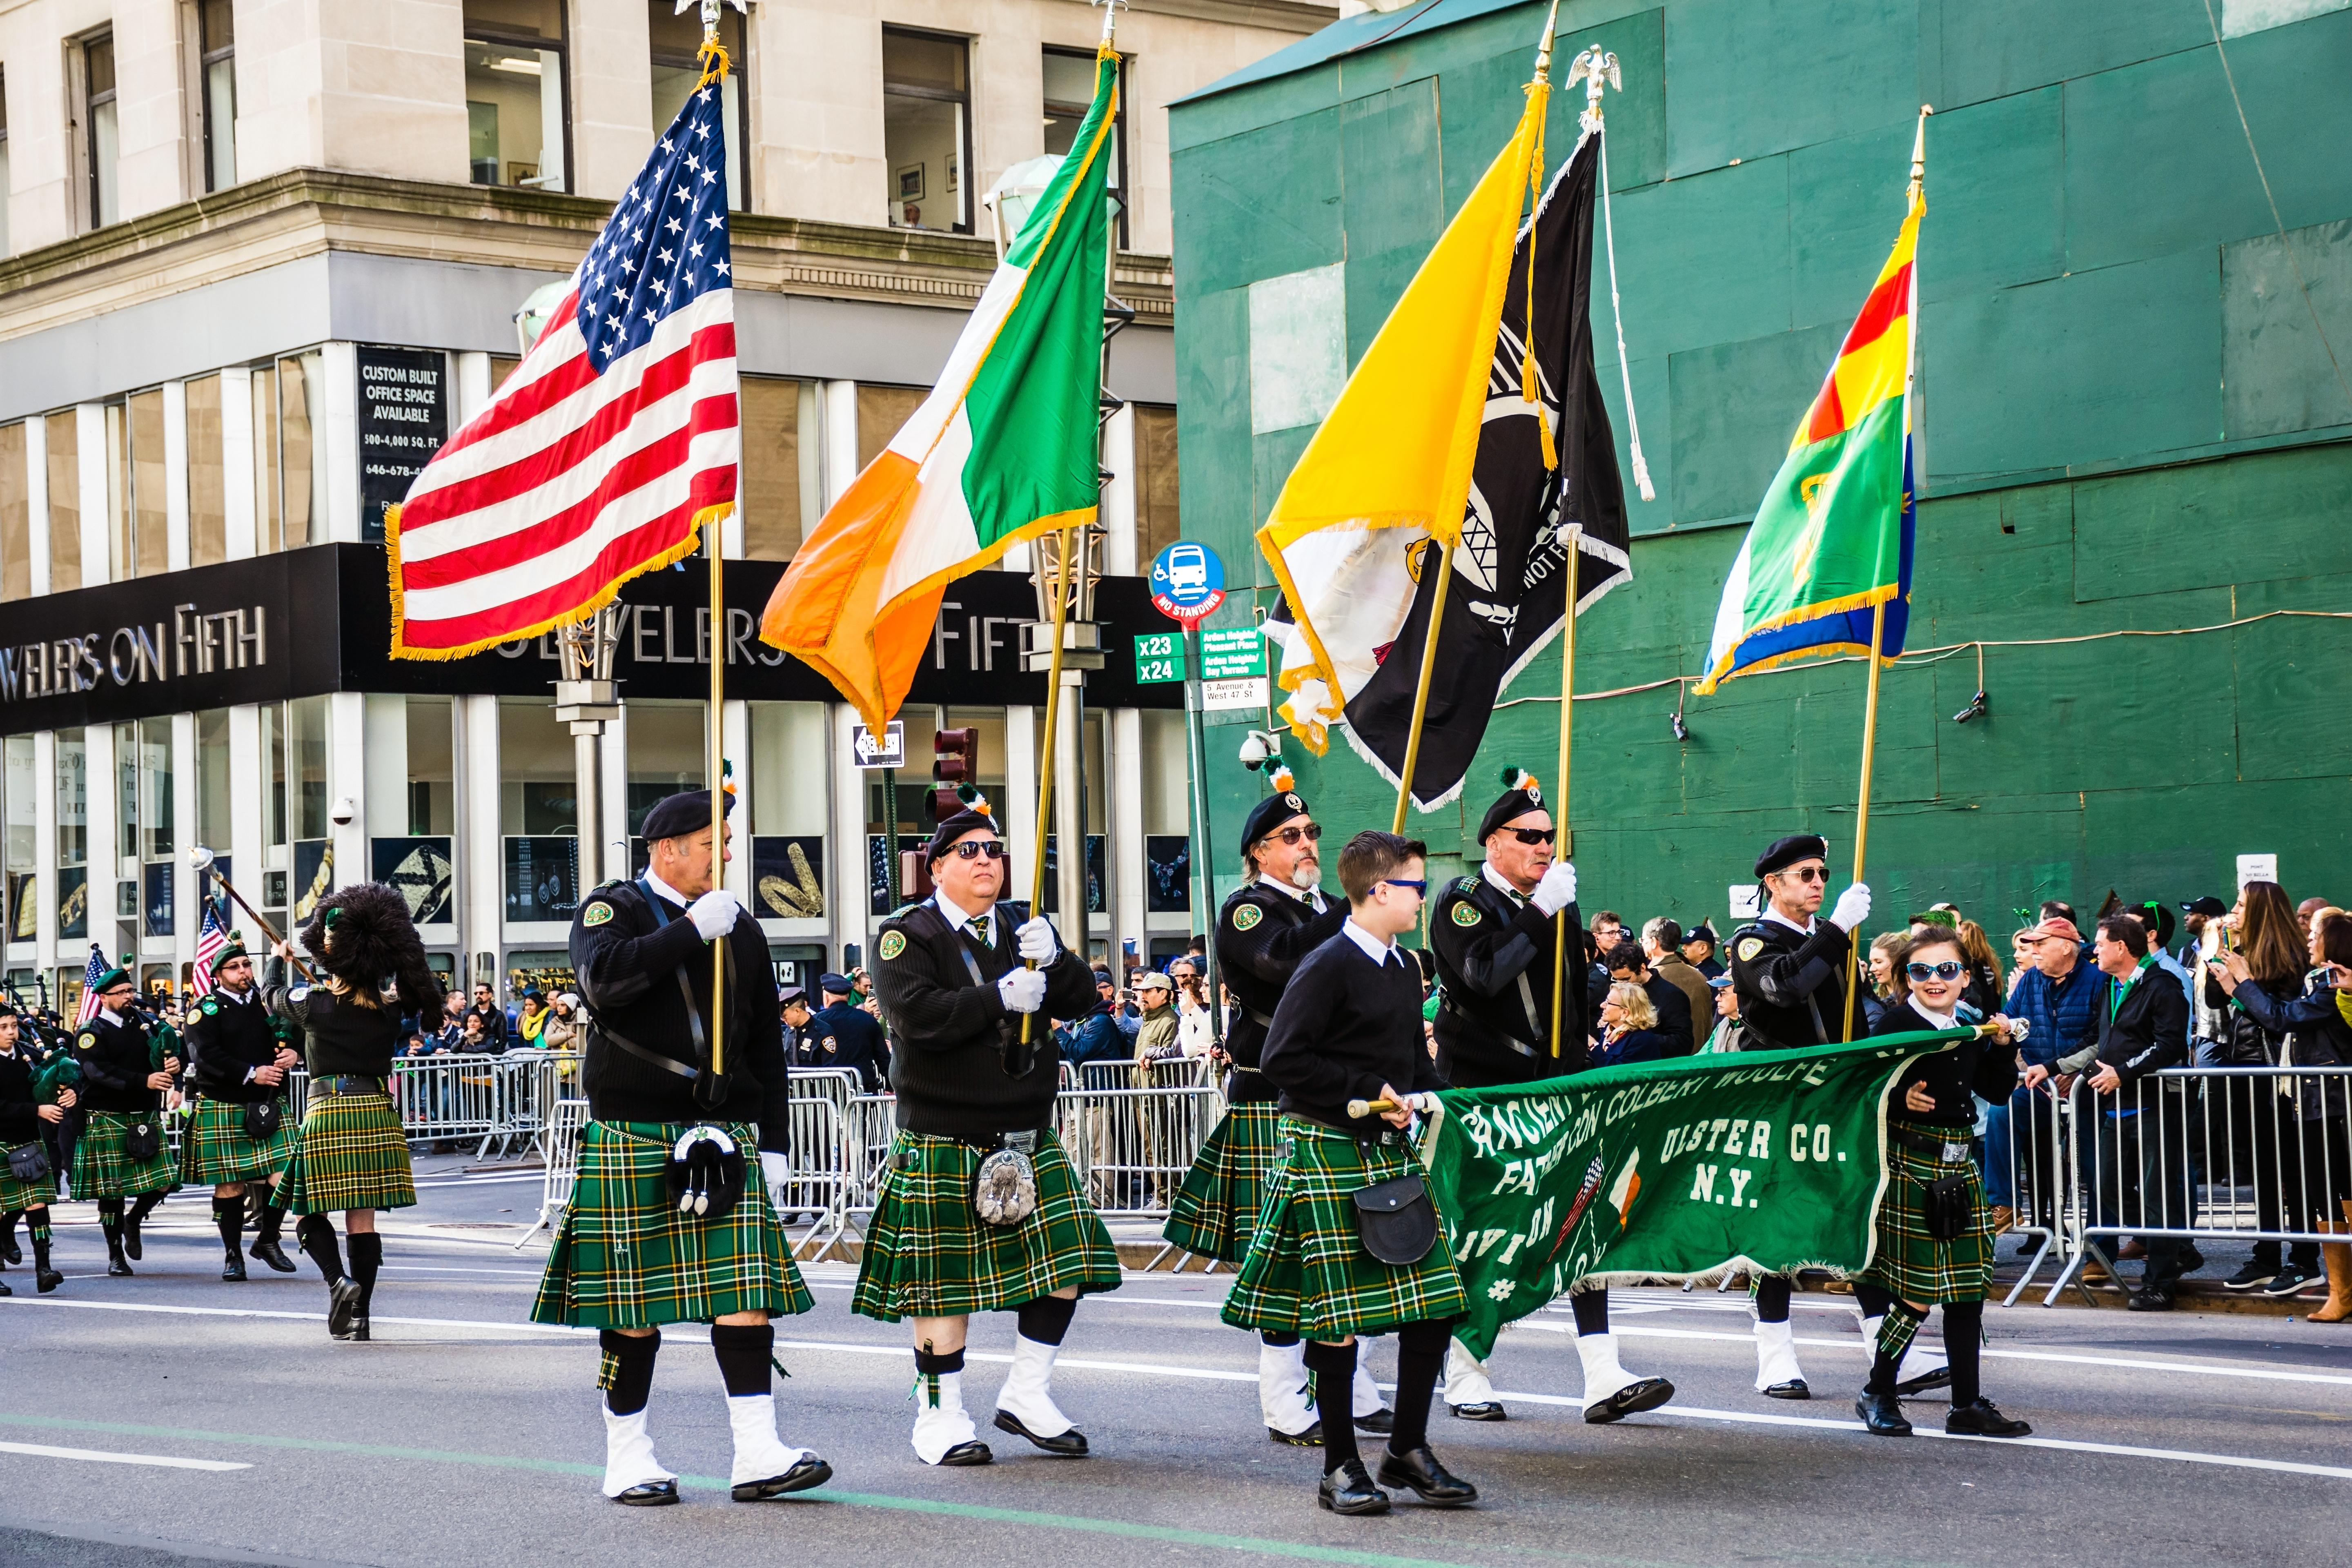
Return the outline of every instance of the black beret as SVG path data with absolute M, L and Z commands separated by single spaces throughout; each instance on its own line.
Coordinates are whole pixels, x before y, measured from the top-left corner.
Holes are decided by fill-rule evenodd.
M 991 814 L 978 809 L 965 809 L 953 814 L 941 822 L 927 845 L 924 853 L 927 866 L 936 864 L 961 838 L 978 830 L 997 833 L 997 824 Z
M 818 988 L 823 994 L 846 995 L 854 991 L 853 982 L 844 974 L 829 972 L 819 975 Z
M 1308 814 L 1308 808 L 1301 796 L 1294 790 L 1284 790 L 1261 799 L 1245 818 L 1241 841 L 1245 847 L 1255 844 L 1293 817 Z
M 0 999 L 0 1017 L 17 1017 L 21 1016 L 17 1008 L 11 1003 L 4 999 Z
M 1482 844 L 1496 832 L 1521 816 L 1545 808 L 1542 795 L 1536 779 L 1522 769 L 1513 766 L 1503 769 L 1502 780 L 1507 788 L 1486 811 L 1475 838 Z
M 709 828 L 711 823 L 710 793 L 705 789 L 675 794 L 654 804 L 644 818 L 641 836 L 648 845 L 662 839 L 687 837 Z M 733 793 L 722 793 L 725 812 L 730 814 L 736 800 Z
M 1809 858 L 1828 858 L 1828 841 L 1819 835 L 1799 834 L 1782 837 L 1771 844 L 1755 862 L 1754 874 L 1759 879 Z

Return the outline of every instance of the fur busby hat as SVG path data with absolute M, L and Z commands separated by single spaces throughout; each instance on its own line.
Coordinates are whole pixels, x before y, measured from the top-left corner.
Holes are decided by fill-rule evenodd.
M 1505 791 L 1486 812 L 1476 837 L 1482 844 L 1496 832 L 1520 816 L 1545 807 L 1538 779 L 1525 769 L 1516 766 L 1507 766 L 1502 770 L 1501 779 Z
M 1001 831 L 993 815 L 992 805 L 975 785 L 967 784 L 960 787 L 956 794 L 963 807 L 941 821 L 924 850 L 926 866 L 934 866 L 961 838 L 982 828 L 995 834 Z
M 371 882 L 349 887 L 321 900 L 301 934 L 302 942 L 324 970 L 345 982 L 361 1000 L 371 1003 L 387 977 L 397 983 L 403 1010 L 437 1020 L 445 1005 L 442 988 L 427 962 L 404 895 L 386 884 Z

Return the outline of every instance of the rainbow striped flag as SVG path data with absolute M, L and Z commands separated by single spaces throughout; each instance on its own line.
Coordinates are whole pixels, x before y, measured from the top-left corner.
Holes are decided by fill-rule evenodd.
M 1879 651 L 1891 658 L 1903 647 L 1915 534 L 1910 409 L 1916 230 L 1926 205 L 1915 192 L 1895 245 L 1816 397 L 1801 423 L 1727 578 L 1714 630 L 1701 695 L 1735 676 L 1815 655 L 1869 652 L 1874 606 L 1887 606 Z

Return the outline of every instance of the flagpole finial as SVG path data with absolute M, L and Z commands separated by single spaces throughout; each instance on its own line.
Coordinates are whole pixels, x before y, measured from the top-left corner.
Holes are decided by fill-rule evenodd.
M 1101 42 L 1102 47 L 1108 49 L 1114 42 L 1116 11 L 1128 0 L 1088 0 L 1088 4 L 1102 4 L 1105 14 Z
M 1925 124 L 1927 118 L 1934 112 L 1931 106 L 1922 105 L 1919 111 L 1913 152 L 1908 194 L 1915 200 L 1921 195 L 1924 185 L 1925 136 Z
M 1589 132 L 1599 128 L 1602 121 L 1602 100 L 1604 90 L 1612 88 L 1622 91 L 1622 69 L 1617 57 L 1594 44 L 1576 57 L 1570 68 L 1568 80 L 1571 88 L 1580 80 L 1584 81 L 1587 101 L 1580 121 L 1581 129 Z
M 1559 0 L 1552 0 L 1541 37 L 1534 69 L 1533 79 L 1539 83 L 1549 83 L 1555 34 Z

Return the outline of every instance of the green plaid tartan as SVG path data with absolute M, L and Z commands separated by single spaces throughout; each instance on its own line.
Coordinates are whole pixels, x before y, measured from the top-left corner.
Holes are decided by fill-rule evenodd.
M 4 1160 L 0 1160 L 0 1213 L 12 1213 L 45 1206 L 54 1199 L 57 1188 L 55 1172 L 39 1182 L 20 1181 L 9 1174 Z M 5 1154 L 5 1149 L 0 1149 L 0 1154 Z
M 1928 1305 L 1983 1300 L 1990 1283 L 1995 1238 L 1978 1167 L 1969 1157 L 1949 1163 L 1925 1151 L 1893 1142 L 1889 1147 L 1890 1177 L 1877 1211 L 1874 1258 L 1861 1276 L 1910 1303 Z M 1966 1177 L 1970 1197 L 1969 1226 L 1948 1243 L 1928 1237 L 1923 1214 L 1926 1184 L 1955 1174 Z
M 256 1141 L 245 1134 L 243 1104 L 205 1099 L 195 1103 L 182 1130 L 182 1181 L 190 1186 L 264 1181 L 286 1167 L 293 1153 L 298 1130 L 284 1120 L 270 1139 Z
M 1276 1101 L 1256 1101 L 1232 1105 L 1199 1152 L 1172 1203 L 1163 1231 L 1163 1239 L 1192 1255 L 1239 1264 L 1248 1248 L 1248 1230 L 1262 1204 L 1265 1182 L 1277 1163 L 1279 1111 Z
M 1038 1195 L 1035 1210 L 1018 1226 L 996 1226 L 979 1219 L 971 1200 L 985 1150 L 956 1139 L 901 1131 L 896 1137 L 872 1223 L 866 1233 L 853 1311 L 883 1321 L 1009 1310 L 1073 1285 L 1083 1294 L 1117 1289 L 1121 1282 L 1120 1266 L 1108 1230 L 1083 1194 L 1065 1151 L 1051 1131 L 1043 1132 L 1032 1159 Z
M 1421 1172 L 1412 1150 L 1401 1145 L 1360 1143 L 1351 1134 L 1285 1114 L 1279 1131 L 1289 1150 L 1271 1173 L 1248 1250 L 1221 1313 L 1226 1322 L 1237 1327 L 1298 1332 L 1318 1341 L 1336 1342 L 1351 1334 L 1385 1332 L 1410 1322 L 1454 1319 L 1467 1313 L 1469 1306 L 1443 1222 L 1438 1241 L 1419 1263 L 1397 1267 L 1381 1263 L 1361 1249 L 1350 1194 L 1381 1182 Z
M 790 1255 L 790 1246 L 758 1170 L 756 1131 L 741 1122 L 724 1125 L 746 1153 L 745 1194 L 724 1216 L 714 1220 L 681 1215 L 670 1195 L 664 1173 L 670 1150 L 693 1124 L 590 1121 L 583 1133 L 576 1185 L 555 1237 L 530 1314 L 532 1321 L 601 1328 L 639 1328 L 680 1321 L 709 1321 L 728 1314 L 759 1310 L 780 1316 L 808 1312 L 814 1305 Z
M 140 1118 L 92 1110 L 76 1146 L 72 1168 L 72 1192 L 75 1201 L 84 1201 L 170 1191 L 179 1184 L 167 1142 L 162 1136 L 162 1112 L 153 1113 L 159 1134 L 159 1152 L 153 1159 L 141 1163 L 131 1160 L 125 1147 L 128 1127 Z
M 398 1112 L 387 1094 L 334 1095 L 312 1094 L 280 1188 L 284 1205 L 298 1215 L 413 1206 L 417 1203 L 409 1152 Z

